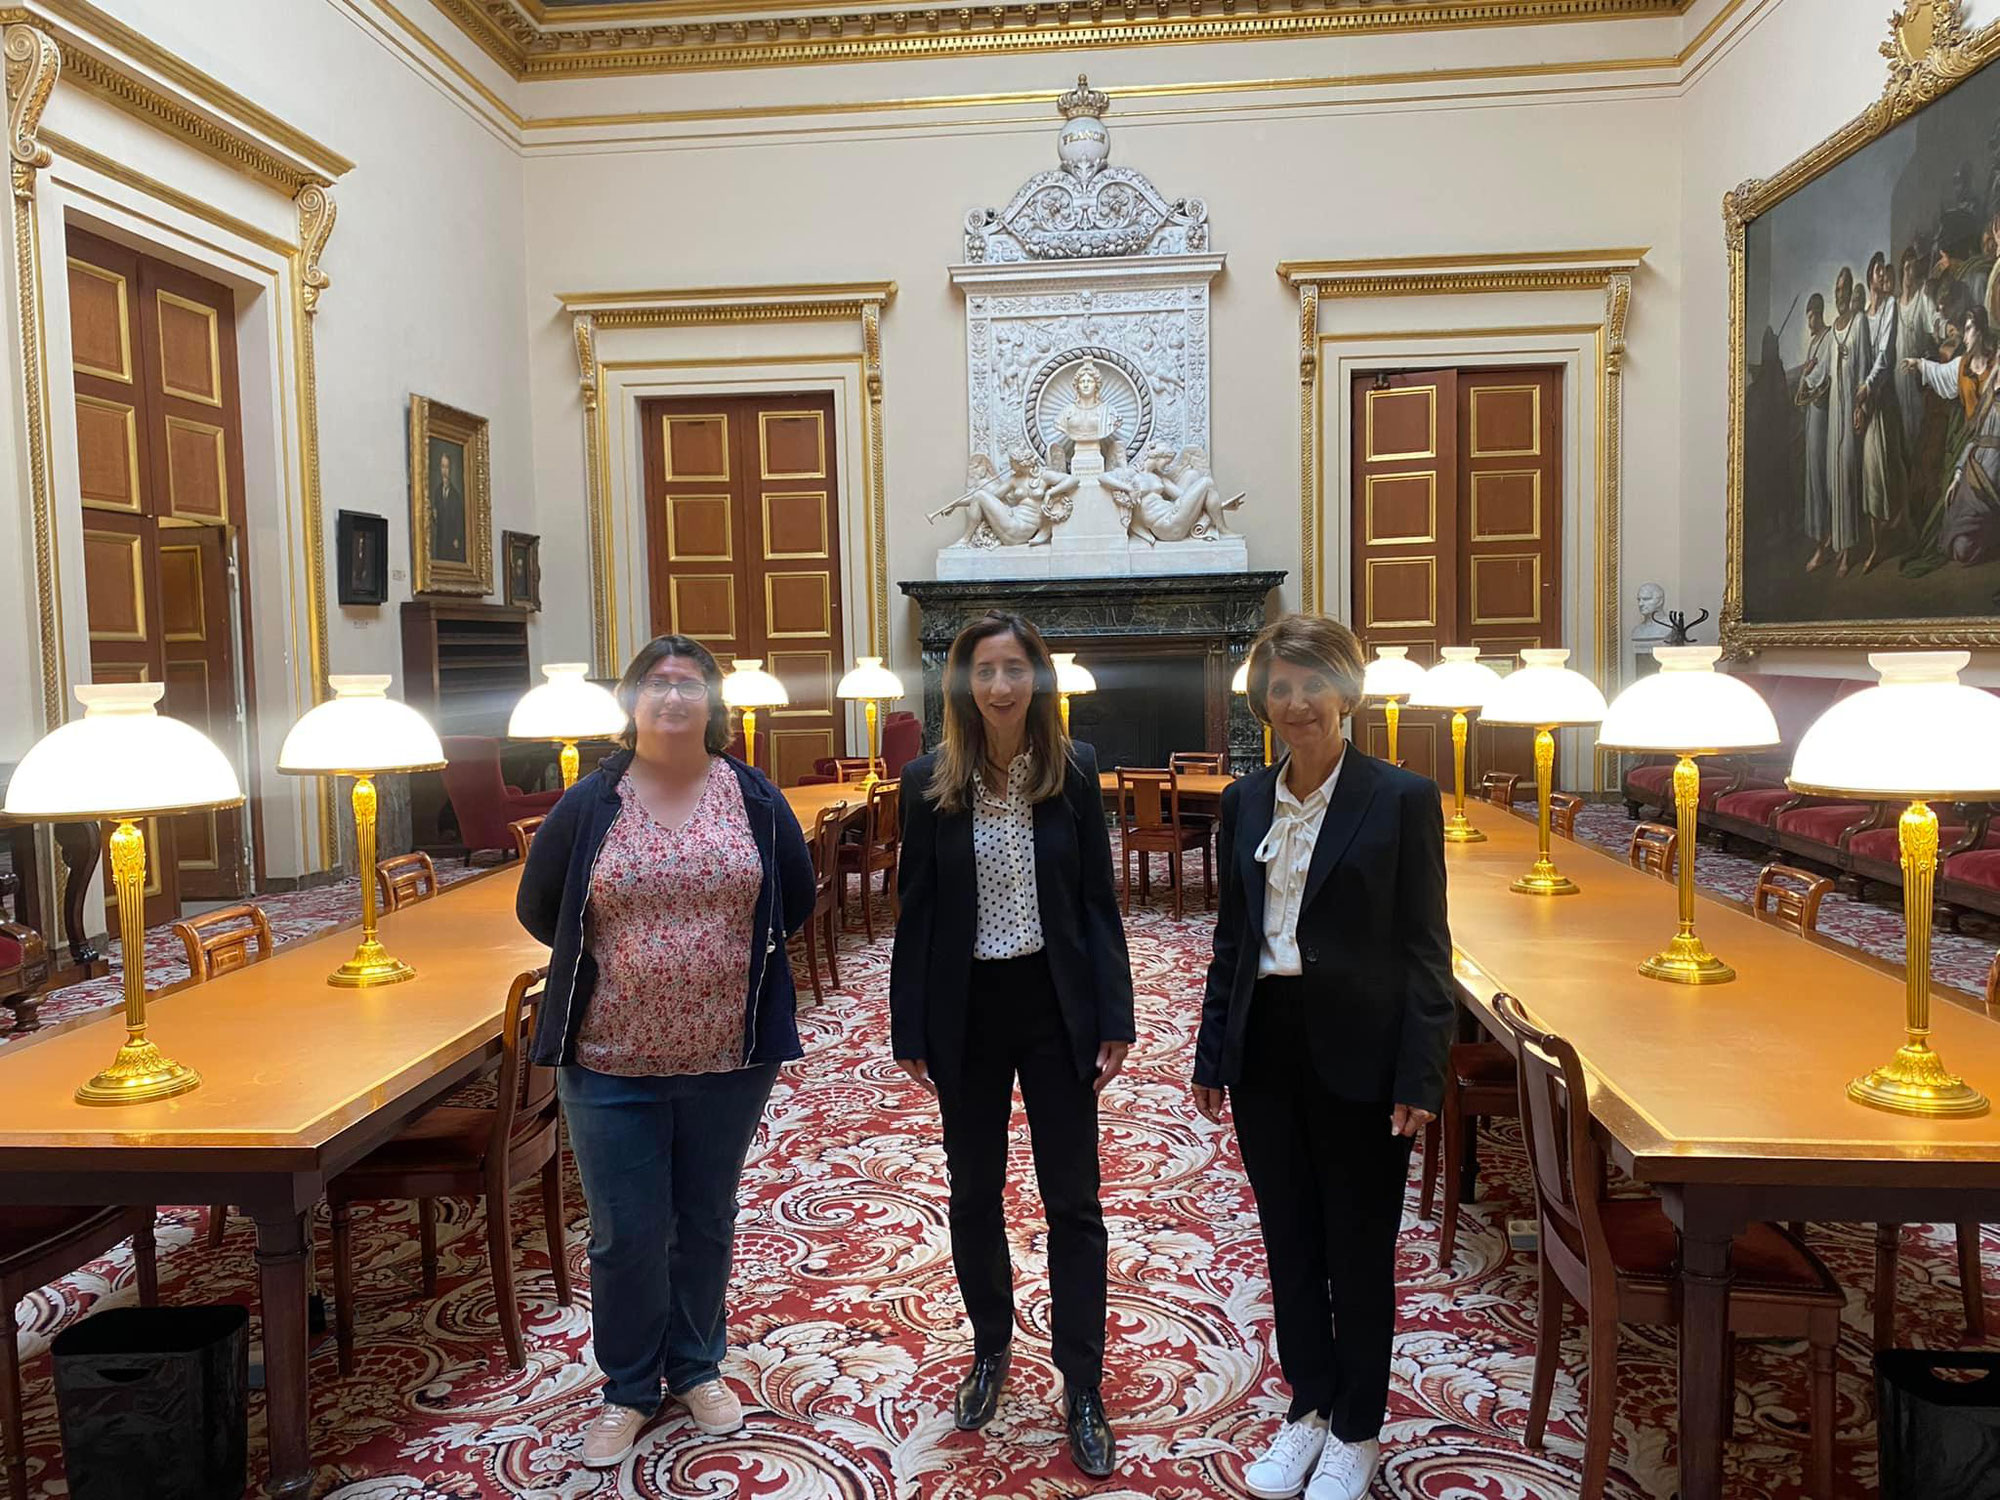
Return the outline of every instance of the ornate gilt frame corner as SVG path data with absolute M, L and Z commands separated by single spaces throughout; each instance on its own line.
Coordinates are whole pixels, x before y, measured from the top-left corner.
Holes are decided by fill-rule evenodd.
M 487 419 L 413 393 L 410 410 L 410 433 L 413 594 L 455 594 L 480 598 L 493 593 L 493 543 L 491 525 L 490 425 Z M 429 540 L 433 518 L 428 469 L 428 441 L 433 434 L 462 442 L 467 456 L 465 482 L 468 561 L 464 564 L 442 563 L 430 556 Z
M 1889 36 L 1879 48 L 1889 65 L 1883 93 L 1859 115 L 1768 178 L 1750 178 L 1723 195 L 1721 211 L 1729 269 L 1728 404 L 1726 478 L 1725 592 L 1718 630 L 1726 658 L 1739 661 L 1769 647 L 1941 647 L 1983 649 L 2000 648 L 2000 615 L 1915 623 L 1890 619 L 1755 624 L 1744 620 L 1742 549 L 1744 514 L 1743 428 L 1745 324 L 1745 242 L 1747 225 L 2000 57 L 2000 19 L 1970 32 L 1963 18 L 1963 0 L 1907 0 L 1889 19 Z

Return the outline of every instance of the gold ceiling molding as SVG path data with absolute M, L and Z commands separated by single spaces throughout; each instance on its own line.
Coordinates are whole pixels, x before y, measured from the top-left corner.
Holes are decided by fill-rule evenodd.
M 761 67 L 1246 40 L 1273 40 L 1633 19 L 1677 19 L 1693 0 L 1292 0 L 992 0 L 894 10 L 841 11 L 802 0 L 781 14 L 765 0 L 651 0 L 651 4 L 592 7 L 581 13 L 509 0 L 431 0 L 436 7 L 518 81 Z
M 1616 274 L 1630 275 L 1647 252 L 1642 248 L 1516 254 L 1391 257 L 1374 259 L 1282 262 L 1277 269 L 1280 277 L 1295 287 L 1314 286 L 1323 298 L 1341 298 L 1523 292 L 1602 288 Z
M 857 321 L 860 336 L 862 380 L 866 403 L 861 471 L 866 492 L 869 637 L 875 655 L 889 656 L 881 313 L 898 292 L 894 281 L 560 293 L 557 299 L 570 319 L 583 422 L 595 667 L 599 675 L 613 675 L 622 668 L 616 625 L 617 597 L 611 504 L 610 454 L 602 396 L 606 363 L 598 353 L 598 334 L 603 331 L 798 322 Z M 787 356 L 773 355 L 767 363 L 787 363 Z

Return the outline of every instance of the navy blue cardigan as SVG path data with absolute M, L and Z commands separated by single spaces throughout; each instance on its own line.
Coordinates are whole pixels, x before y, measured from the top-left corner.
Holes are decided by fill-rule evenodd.
M 517 893 L 517 916 L 528 932 L 552 948 L 546 993 L 540 1007 L 532 1049 L 533 1062 L 554 1066 L 574 1063 L 577 1038 L 598 974 L 585 940 L 585 913 L 595 860 L 621 806 L 616 786 L 632 759 L 631 751 L 618 751 L 577 782 L 551 810 L 532 841 Z M 811 857 L 797 820 L 779 790 L 760 772 L 732 759 L 728 764 L 737 777 L 763 870 L 746 964 L 747 984 L 744 1018 L 744 1063 L 751 1065 L 791 1060 L 802 1056 L 796 1027 L 794 983 L 784 940 L 807 921 L 815 897 Z

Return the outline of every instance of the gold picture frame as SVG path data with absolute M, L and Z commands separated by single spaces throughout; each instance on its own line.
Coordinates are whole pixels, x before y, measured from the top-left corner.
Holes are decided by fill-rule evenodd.
M 1920 618 L 1888 612 L 1870 618 L 1774 618 L 1786 609 L 1746 598 L 1746 404 L 1751 397 L 1748 242 L 1752 224 L 1980 72 L 2000 54 L 2000 20 L 1972 32 L 1964 22 L 1962 0 L 1908 0 L 1890 16 L 1888 37 L 1879 48 L 1889 65 L 1883 94 L 1857 118 L 1767 179 L 1750 179 L 1724 195 L 1722 208 L 1730 271 L 1729 402 L 1725 597 L 1719 625 L 1722 643 L 1732 657 L 1772 647 L 2000 647 L 2000 596 L 1991 611 Z M 1767 285 L 1764 311 L 1771 314 L 1758 333 L 1760 370 L 1776 361 L 1786 402 L 1794 401 L 1787 361 L 1794 353 L 1804 362 L 1798 324 L 1786 325 L 1793 346 L 1777 347 L 1776 293 Z M 1926 491 L 1910 498 L 1912 518 L 1935 499 Z M 1885 235 L 1882 245 L 1895 265 L 1896 247 Z M 1900 573 L 1900 558 L 1890 558 L 1883 572 Z M 1859 277 L 1863 257 L 1856 255 L 1853 270 Z M 1762 535 L 1747 545 L 1768 546 Z
M 494 591 L 491 515 L 489 423 L 486 419 L 423 396 L 412 395 L 410 407 L 411 532 L 415 593 L 484 597 Z

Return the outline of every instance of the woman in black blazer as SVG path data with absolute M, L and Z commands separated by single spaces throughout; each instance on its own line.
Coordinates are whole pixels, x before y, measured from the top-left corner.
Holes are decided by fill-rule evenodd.
M 1191 1086 L 1198 1110 L 1219 1122 L 1227 1094 L 1267 1248 L 1280 1365 L 1294 1397 L 1285 1423 L 1267 1451 L 1244 1471 L 1250 1493 L 1273 1500 L 1361 1500 L 1378 1463 L 1395 1317 L 1395 1249 L 1413 1140 L 1439 1109 L 1455 1008 L 1440 805 L 1435 783 L 1368 756 L 1342 738 L 1340 723 L 1360 705 L 1364 660 L 1353 632 L 1322 615 L 1289 615 L 1266 628 L 1251 647 L 1248 700 L 1289 752 L 1277 765 L 1232 783 L 1222 798 L 1219 837 L 1221 900 Z
M 941 749 L 910 762 L 903 772 L 898 923 L 891 970 L 892 1043 L 901 1067 L 939 1099 L 950 1180 L 950 1225 L 955 1269 L 974 1332 L 974 1360 L 955 1395 L 954 1420 L 961 1431 L 983 1427 L 998 1407 L 1014 1324 L 1011 1272 L 1002 1207 L 1012 1094 L 1018 1074 L 1048 1226 L 1054 1362 L 1064 1378 L 1070 1451 L 1083 1472 L 1100 1477 L 1113 1469 L 1114 1441 L 1100 1395 L 1106 1323 L 1107 1238 L 1099 1205 L 1097 1095 L 1120 1070 L 1134 1035 L 1132 986 L 1094 753 L 1070 741 L 1060 721 L 1053 664 L 1036 628 L 1014 615 L 993 613 L 965 628 L 952 645 L 944 672 L 945 720 Z

